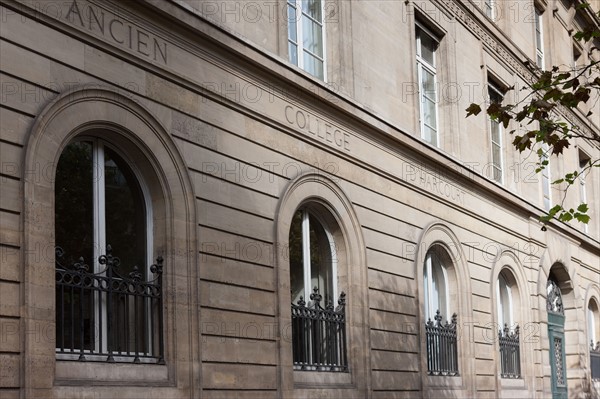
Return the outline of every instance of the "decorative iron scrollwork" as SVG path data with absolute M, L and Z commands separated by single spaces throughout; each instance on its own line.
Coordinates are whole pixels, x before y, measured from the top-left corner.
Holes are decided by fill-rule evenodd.
M 549 279 L 547 283 L 547 311 L 564 315 L 564 310 L 562 298 L 562 294 L 560 288 L 557 283 L 553 279 Z
M 498 335 L 499 339 L 499 343 L 501 363 L 501 378 L 521 378 L 520 355 L 519 337 L 520 333 L 520 329 L 518 325 L 512 330 L 505 324 L 504 329 L 500 329 Z
M 592 380 L 596 381 L 600 381 L 600 340 L 594 344 L 593 339 L 590 343 L 590 362 L 591 376 Z
M 118 270 L 121 262 L 118 257 L 113 256 L 112 247 L 108 245 L 105 254 L 98 257 L 98 264 L 103 265 L 105 270 L 94 273 L 82 257 L 70 266 L 61 264 L 66 254 L 61 247 L 56 247 L 55 252 L 57 347 L 57 353 L 70 354 L 79 354 L 79 361 L 103 358 L 109 362 L 115 361 L 115 356 L 121 360 L 139 363 L 141 358 L 155 359 L 156 363 L 164 363 L 163 346 L 163 291 L 162 286 L 163 258 L 159 256 L 156 263 L 151 266 L 150 270 L 154 275 L 154 279 L 145 279 L 142 271 L 136 266 L 127 275 L 121 275 Z
M 302 295 L 295 305 L 293 302 L 291 306 L 292 326 L 293 352 L 294 367 L 299 370 L 334 371 L 344 372 L 348 370 L 346 350 L 346 337 L 345 314 L 346 295 L 343 291 L 338 300 L 338 305 L 335 309 L 332 301 L 326 304 L 325 308 L 321 306 L 322 297 L 316 286 L 310 296 L 311 302 L 307 305 Z
M 450 321 L 442 322 L 443 318 L 440 311 L 437 310 L 433 321 L 430 319 L 425 323 L 428 375 L 445 376 L 459 376 L 458 364 L 457 341 L 457 313 L 453 314 Z

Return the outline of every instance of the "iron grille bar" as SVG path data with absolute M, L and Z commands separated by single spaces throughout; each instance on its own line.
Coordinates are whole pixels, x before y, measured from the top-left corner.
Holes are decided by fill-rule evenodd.
M 457 345 L 457 315 L 453 314 L 451 321 L 444 324 L 442 322 L 442 317 L 438 309 L 434 317 L 435 321 L 429 320 L 425 323 L 426 337 L 427 360 L 428 374 L 438 376 L 459 376 L 458 366 Z
M 499 343 L 501 363 L 501 378 L 507 378 L 516 379 L 521 378 L 520 356 L 519 335 L 520 331 L 518 326 L 515 327 L 514 331 L 510 331 L 509 327 L 505 324 L 504 329 L 499 330 L 498 336 L 499 338 Z
M 301 370 L 347 372 L 348 368 L 346 352 L 345 300 L 345 293 L 341 293 L 336 309 L 331 301 L 324 309 L 321 305 L 322 296 L 318 292 L 316 286 L 310 296 L 311 302 L 307 305 L 302 296 L 296 304 L 291 304 L 292 322 L 292 341 L 294 369 Z
M 156 261 L 150 268 L 150 272 L 154 274 L 154 279 L 145 280 L 136 265 L 126 276 L 119 274 L 120 259 L 112 255 L 112 249 L 109 244 L 106 249 L 106 254 L 99 257 L 98 262 L 105 267 L 101 272 L 95 273 L 89 271 L 89 267 L 82 258 L 71 266 L 64 266 L 61 262 L 65 252 L 59 247 L 56 248 L 56 309 L 57 353 L 72 355 L 78 354 L 78 361 L 103 359 L 108 362 L 114 362 L 117 355 L 120 361 L 129 361 L 139 364 L 141 357 L 164 365 L 163 330 L 163 299 L 162 286 L 163 258 L 159 256 Z

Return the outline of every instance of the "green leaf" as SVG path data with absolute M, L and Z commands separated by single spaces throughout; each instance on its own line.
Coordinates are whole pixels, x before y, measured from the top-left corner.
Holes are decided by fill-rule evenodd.
M 570 214 L 572 213 L 564 212 L 560 214 L 558 218 L 560 221 L 567 222 L 573 219 L 573 215 Z
M 577 211 L 582 213 L 586 213 L 588 210 L 589 209 L 587 204 L 586 203 L 582 203 L 577 207 Z
M 471 115 L 478 115 L 481 111 L 481 107 L 477 104 L 472 103 L 466 110 L 467 112 L 467 117 Z

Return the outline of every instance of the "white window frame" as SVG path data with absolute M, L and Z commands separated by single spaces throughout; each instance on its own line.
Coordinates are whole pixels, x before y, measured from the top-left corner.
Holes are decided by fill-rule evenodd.
M 503 150 L 503 136 L 502 138 L 504 132 L 503 127 L 500 121 L 495 121 L 490 116 L 490 137 L 491 149 L 492 169 L 492 174 L 491 178 L 501 184 L 503 184 L 504 171 Z M 499 96 L 503 101 L 504 95 L 500 88 L 492 81 L 488 81 L 488 94 L 490 105 L 491 103 L 491 97 L 490 92 L 492 91 Z M 493 125 L 496 124 L 498 128 L 498 142 L 494 141 L 493 134 Z M 494 156 L 494 145 L 497 145 L 499 148 L 500 159 L 495 161 Z M 495 180 L 495 171 L 498 170 L 499 174 L 499 180 Z
M 333 280 L 333 301 L 338 300 L 338 286 L 337 281 L 338 277 L 337 270 L 337 259 L 333 245 L 333 237 L 325 224 L 314 214 L 305 209 L 302 212 L 302 240 L 303 262 L 304 297 L 308 303 L 312 291 L 312 274 L 310 250 L 310 216 L 313 216 L 321 225 L 326 235 L 331 253 L 330 255 Z
M 539 68 L 544 69 L 545 62 L 544 53 L 544 40 L 543 27 L 544 29 L 543 21 L 543 17 L 544 11 L 535 6 L 534 9 L 534 30 L 535 36 L 536 58 L 536 64 Z
M 549 148 L 545 142 L 542 146 L 543 155 L 541 156 L 541 161 L 547 160 L 549 162 L 544 167 L 541 172 L 542 191 L 543 203 L 544 209 L 548 211 L 551 207 L 552 202 L 551 197 L 551 176 L 550 167 L 551 167 L 549 154 L 548 156 Z M 547 191 L 547 196 L 546 194 L 544 191 Z
M 437 147 L 439 146 L 439 120 L 438 97 L 438 87 L 436 62 L 437 50 L 433 52 L 433 66 L 421 57 L 421 39 L 419 30 L 432 38 L 437 43 L 438 49 L 440 44 L 440 39 L 433 33 L 419 22 L 416 22 L 415 31 L 416 54 L 417 68 L 417 76 L 419 95 L 419 124 L 422 138 L 425 139 L 424 135 L 425 129 L 424 111 L 422 106 L 425 93 L 423 86 L 423 70 L 426 70 L 433 74 L 434 80 L 434 98 L 432 99 L 428 97 L 428 99 L 433 100 L 435 113 L 436 126 L 427 126 L 435 131 L 435 138 L 429 143 Z
M 578 176 L 580 184 L 580 199 L 581 203 L 587 204 L 588 198 L 587 200 L 586 180 L 584 170 L 589 161 L 589 157 L 585 158 L 581 155 L 586 155 L 580 151 L 579 156 L 579 169 L 578 167 L 579 176 Z M 588 233 L 588 225 L 586 222 L 583 227 L 585 233 Z
M 295 8 L 296 14 L 295 24 L 296 26 L 296 36 L 297 42 L 295 42 L 290 38 L 288 30 L 288 52 L 289 50 L 289 43 L 293 43 L 296 47 L 296 52 L 297 66 L 306 71 L 313 76 L 324 81 L 327 81 L 327 66 L 326 57 L 327 53 L 326 42 L 325 15 L 324 1 L 320 0 L 321 10 L 321 21 L 318 21 L 303 12 L 302 6 L 302 2 L 307 0 L 287 0 L 287 5 Z M 323 54 L 323 58 L 317 55 L 304 48 L 303 31 L 303 18 L 308 18 L 321 26 L 321 31 Z M 305 69 L 304 64 L 304 50 L 323 62 L 323 76 L 318 76 L 314 75 Z M 291 17 L 288 14 L 288 24 Z M 291 63 L 291 54 L 289 54 L 290 61 Z
M 444 293 L 443 297 L 438 290 L 436 296 L 440 299 L 438 304 L 440 309 L 437 309 L 438 306 L 434 306 L 434 294 L 433 281 L 434 277 L 432 263 L 434 254 L 428 252 L 425 259 L 424 278 L 425 300 L 426 301 L 425 308 L 425 320 L 433 320 L 437 310 L 439 310 L 443 317 L 447 320 L 450 318 L 449 311 L 448 275 L 445 267 L 438 257 L 440 267 L 443 277 Z
M 109 143 L 96 137 L 80 136 L 69 144 L 83 141 L 92 143 L 93 194 L 94 250 L 92 266 L 94 274 L 102 272 L 105 268 L 98 260 L 100 256 L 106 254 L 106 229 L 105 206 L 105 175 L 104 171 L 105 159 L 105 147 L 108 147 L 124 160 L 132 171 L 141 189 L 146 213 L 146 256 L 145 275 L 150 276 L 150 267 L 152 262 L 153 244 L 153 225 L 152 206 L 150 192 L 140 172 L 124 153 Z M 106 297 L 102 298 L 101 304 L 96 293 L 94 297 L 95 307 L 94 305 L 95 320 L 99 320 L 101 312 L 101 320 L 107 320 L 107 308 Z M 104 322 L 100 334 L 102 334 L 102 348 L 98 347 L 100 339 L 95 341 L 94 352 L 107 352 L 108 338 L 108 323 Z M 78 356 L 81 348 L 74 348 L 73 353 L 78 355 L 61 354 L 61 358 L 65 357 Z M 151 343 L 151 333 L 150 318 L 148 318 L 147 339 Z M 152 356 L 152 346 L 145 355 Z M 151 312 L 149 303 L 146 311 Z M 89 350 L 84 350 L 84 353 L 89 353 Z

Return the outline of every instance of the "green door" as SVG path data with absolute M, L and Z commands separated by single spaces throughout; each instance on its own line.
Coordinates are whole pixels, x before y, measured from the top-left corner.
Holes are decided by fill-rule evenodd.
M 548 322 L 549 353 L 551 369 L 551 373 L 552 399 L 567 399 L 567 381 L 565 355 L 564 328 L 565 318 L 560 289 L 554 280 L 548 279 L 547 302 Z

